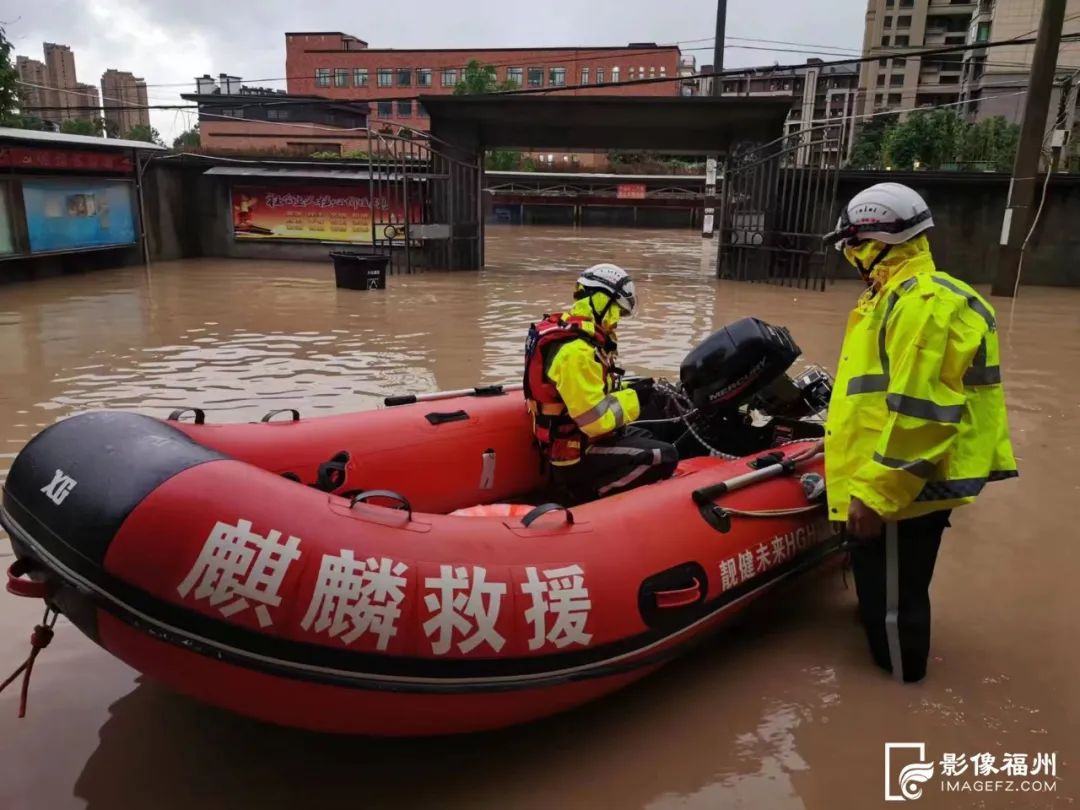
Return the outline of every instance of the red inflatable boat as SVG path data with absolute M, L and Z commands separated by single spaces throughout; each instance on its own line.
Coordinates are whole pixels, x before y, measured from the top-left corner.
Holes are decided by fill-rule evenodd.
M 8 589 L 43 597 L 101 646 L 139 671 L 199 700 L 275 723 L 336 732 L 393 735 L 455 733 L 504 726 L 559 712 L 617 689 L 655 669 L 789 576 L 818 565 L 839 546 L 821 506 L 808 502 L 798 474 L 821 469 L 817 458 L 799 468 L 784 459 L 803 444 L 778 445 L 799 420 L 771 420 L 769 429 L 751 425 L 742 389 L 728 382 L 714 390 L 739 390 L 744 431 L 753 431 L 761 450 L 737 459 L 704 456 L 685 459 L 672 479 L 569 509 L 543 502 L 545 484 L 520 392 L 493 390 L 350 415 L 305 419 L 294 411 L 273 412 L 261 423 L 224 425 L 153 418 L 122 412 L 86 413 L 61 421 L 35 437 L 15 460 L 4 488 L 0 518 L 17 551 Z

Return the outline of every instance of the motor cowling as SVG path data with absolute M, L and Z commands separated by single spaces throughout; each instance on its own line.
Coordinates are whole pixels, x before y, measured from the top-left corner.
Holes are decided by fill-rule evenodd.
M 709 337 L 689 353 L 680 365 L 680 380 L 685 391 L 697 409 L 737 409 L 784 375 L 801 353 L 787 329 L 773 326 L 755 318 L 744 318 L 723 328 Z

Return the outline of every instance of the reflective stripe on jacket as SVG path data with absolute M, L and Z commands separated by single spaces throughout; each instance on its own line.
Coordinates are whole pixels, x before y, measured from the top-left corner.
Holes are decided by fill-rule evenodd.
M 904 519 L 970 503 L 988 482 L 1018 475 L 1008 432 L 995 317 L 992 307 L 968 285 L 936 269 L 929 252 L 921 252 L 901 263 L 876 293 L 867 292 L 849 317 L 826 425 L 826 473 L 830 518 L 845 521 L 852 496 L 857 497 L 886 520 Z

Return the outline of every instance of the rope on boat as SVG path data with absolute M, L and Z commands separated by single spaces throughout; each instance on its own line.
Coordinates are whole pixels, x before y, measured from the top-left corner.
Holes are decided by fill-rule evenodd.
M 31 650 L 27 658 L 0 686 L 0 693 L 22 675 L 22 680 L 18 715 L 19 719 L 25 717 L 27 708 L 29 684 L 35 661 L 39 653 L 48 646 L 54 635 L 54 627 L 59 615 L 52 607 L 47 607 L 41 623 L 34 627 L 31 637 Z

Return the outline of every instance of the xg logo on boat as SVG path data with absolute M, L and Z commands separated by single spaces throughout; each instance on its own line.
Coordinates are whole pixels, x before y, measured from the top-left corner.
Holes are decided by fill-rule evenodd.
M 1008 752 L 998 755 L 989 752 L 971 753 L 944 752 L 939 761 L 927 760 L 925 743 L 917 742 L 885 743 L 885 801 L 913 801 L 921 798 L 925 789 L 931 789 L 931 779 L 941 793 L 1042 792 L 1056 792 L 1057 782 L 1056 752 L 1040 752 L 1035 754 Z M 1037 777 L 1041 779 L 1015 777 Z
M 67 475 L 62 470 L 57 469 L 51 482 L 39 490 L 46 495 L 55 505 L 60 506 L 77 484 L 76 480 Z

